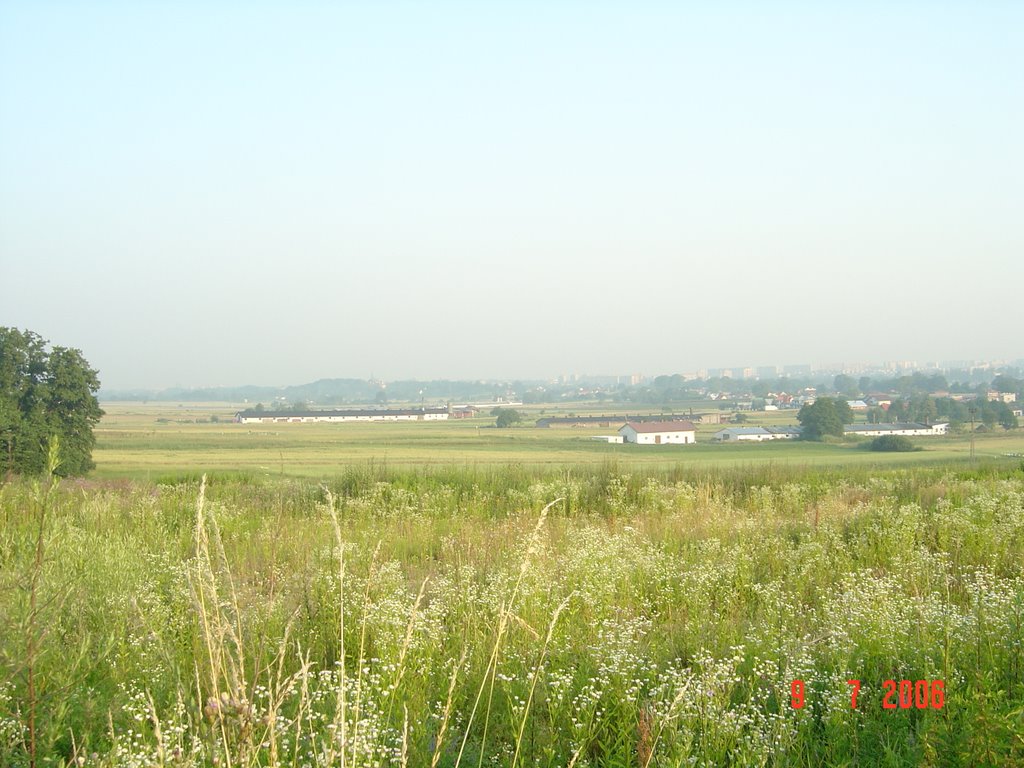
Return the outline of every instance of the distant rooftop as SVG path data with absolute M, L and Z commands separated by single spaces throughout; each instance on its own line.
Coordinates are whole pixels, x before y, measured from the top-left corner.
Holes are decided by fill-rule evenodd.
M 790 434 L 801 434 L 802 428 L 798 426 L 760 427 L 750 426 L 752 427 L 731 427 L 723 429 L 719 433 L 727 433 L 733 435 L 767 435 Z
M 588 415 L 575 416 L 556 416 L 539 418 L 536 422 L 536 426 L 541 427 L 556 425 L 581 425 L 592 424 L 599 425 L 620 422 L 624 424 L 628 422 L 639 423 L 655 421 L 665 421 L 665 414 L 654 416 L 628 415 Z
M 671 421 L 641 422 L 629 421 L 625 426 L 629 426 L 638 433 L 656 433 L 667 432 L 696 431 L 695 425 L 689 421 Z

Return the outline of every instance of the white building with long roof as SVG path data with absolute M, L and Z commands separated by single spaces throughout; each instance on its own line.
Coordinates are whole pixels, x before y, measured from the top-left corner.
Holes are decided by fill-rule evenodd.
M 644 445 L 673 444 L 692 444 L 696 442 L 696 428 L 691 421 L 661 421 L 659 422 L 628 422 L 618 430 L 626 443 L 634 443 Z

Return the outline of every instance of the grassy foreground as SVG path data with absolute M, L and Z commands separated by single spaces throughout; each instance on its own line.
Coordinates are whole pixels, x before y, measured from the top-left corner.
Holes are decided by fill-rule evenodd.
M 614 766 L 1021 765 L 1024 754 L 1024 473 L 1006 464 L 973 470 L 722 471 L 697 477 L 678 471 L 500 469 L 413 471 L 351 469 L 324 487 L 304 480 L 211 477 L 208 482 L 76 481 L 52 486 L 13 482 L 0 488 L 0 766 L 79 764 L 95 766 L 479 766 Z M 884 680 L 943 681 L 943 707 L 882 709 Z M 791 684 L 805 684 L 805 707 L 792 708 Z M 857 708 L 851 710 L 849 678 L 862 681 Z

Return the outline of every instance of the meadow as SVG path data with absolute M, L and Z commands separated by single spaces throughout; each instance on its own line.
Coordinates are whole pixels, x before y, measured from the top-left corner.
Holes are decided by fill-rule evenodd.
M 955 438 L 934 449 L 883 459 L 850 444 L 679 447 L 656 458 L 581 440 L 570 432 L 510 437 L 470 425 L 333 425 L 255 436 L 248 454 L 249 427 L 123 412 L 104 424 L 93 477 L 48 483 L 12 480 L 0 488 L 0 765 L 177 766 L 999 766 L 1024 764 L 1024 467 L 1010 435 L 979 439 L 974 462 Z M 487 444 L 491 453 L 440 445 L 454 432 Z M 854 708 L 850 680 L 861 681 Z
M 401 468 L 460 466 L 597 467 L 608 462 L 636 468 L 669 468 L 681 462 L 695 468 L 751 467 L 768 462 L 785 466 L 869 466 L 881 468 L 906 465 L 927 465 L 962 460 L 970 456 L 970 440 L 965 436 L 917 439 L 918 452 L 883 456 L 866 451 L 865 441 L 824 444 L 792 442 L 746 445 L 712 444 L 711 437 L 723 425 L 699 424 L 696 445 L 648 447 L 595 442 L 593 436 L 616 433 L 615 427 L 556 428 L 544 429 L 530 426 L 539 417 L 595 410 L 591 403 L 525 408 L 524 426 L 495 430 L 493 417 L 428 423 L 280 424 L 269 425 L 235 424 L 229 420 L 240 407 L 227 404 L 104 404 L 106 414 L 97 430 L 96 477 L 160 480 L 211 471 L 244 473 L 248 476 L 330 477 L 347 467 L 380 465 Z M 976 455 L 989 459 L 1024 453 L 1024 430 L 1005 432 L 1000 429 L 976 439 Z M 751 424 L 795 424 L 795 412 L 750 414 Z M 600 413 L 614 413 L 610 406 Z

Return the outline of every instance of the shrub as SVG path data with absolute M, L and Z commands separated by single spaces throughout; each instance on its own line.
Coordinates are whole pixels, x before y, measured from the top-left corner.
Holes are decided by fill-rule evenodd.
M 876 438 L 870 443 L 870 450 L 884 452 L 908 452 L 916 450 L 915 446 L 907 437 L 896 435 L 884 435 Z

